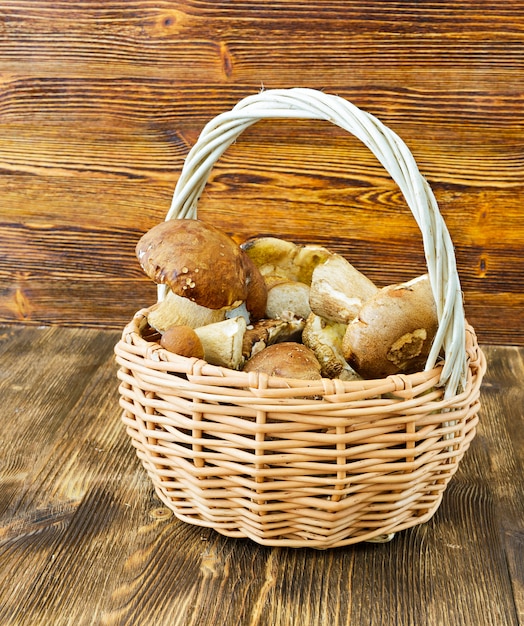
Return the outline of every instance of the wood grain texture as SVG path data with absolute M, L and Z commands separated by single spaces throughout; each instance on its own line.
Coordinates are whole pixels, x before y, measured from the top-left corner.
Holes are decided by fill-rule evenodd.
M 163 626 L 317 626 L 328 624 L 335 626 L 524 626 L 524 500 L 524 395 L 521 383 L 524 372 L 524 348 L 485 346 L 489 367 L 484 383 L 478 432 L 445 493 L 441 507 L 429 522 L 400 533 L 388 544 L 364 544 L 325 551 L 260 547 L 248 540 L 227 539 L 211 531 L 177 521 L 154 494 L 121 423 L 113 349 L 119 333 L 101 330 L 9 325 L 0 329 L 0 395 L 2 402 L 0 481 L 0 623 L 4 626 L 122 625 Z
M 205 122 L 261 88 L 309 86 L 341 95 L 377 116 L 405 140 L 434 191 L 454 241 L 468 317 L 483 342 L 524 345 L 523 317 L 524 235 L 521 204 L 524 182 L 524 118 L 521 104 L 524 87 L 524 2 L 511 0 L 494 2 L 307 2 L 211 2 L 206 0 L 34 2 L 11 0 L 0 8 L 0 321 L 120 329 L 136 310 L 154 301 L 154 288 L 142 274 L 133 252 L 138 236 L 165 216 L 183 160 Z M 381 285 L 410 278 L 425 269 L 419 234 L 398 190 L 375 160 L 357 141 L 325 122 L 261 122 L 247 131 L 216 165 L 199 207 L 201 216 L 240 238 L 267 232 L 300 241 L 319 242 L 336 249 Z

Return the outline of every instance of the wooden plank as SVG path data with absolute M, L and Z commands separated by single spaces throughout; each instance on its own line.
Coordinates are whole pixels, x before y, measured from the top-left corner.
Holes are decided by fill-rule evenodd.
M 522 551 L 524 465 L 522 384 L 524 357 L 523 348 L 485 347 L 489 365 L 483 389 L 481 418 L 478 433 L 445 494 L 442 505 L 429 523 L 400 533 L 385 545 L 364 544 L 328 551 L 265 548 L 246 540 L 227 539 L 210 530 L 176 521 L 156 497 L 120 421 L 115 367 L 112 350 L 119 333 L 100 330 L 11 326 L 0 331 L 2 417 L 0 487 L 0 622 L 8 626 L 29 623 L 35 626 L 139 623 L 145 626 L 221 624 L 247 626 L 300 626 L 364 624 L 387 626 L 436 625 L 521 626 L 524 622 Z
M 122 325 L 127 317 L 112 318 L 105 313 L 113 306 L 115 289 L 127 292 L 129 278 L 143 278 L 132 252 L 140 234 L 164 216 L 172 190 L 170 184 L 138 181 L 101 181 L 95 188 L 90 181 L 72 182 L 70 178 L 54 178 L 44 189 L 37 178 L 36 187 L 30 187 L 23 177 L 15 177 L 5 194 L 7 223 L 3 230 L 4 245 L 10 252 L 1 272 L 11 289 L 5 291 L 4 318 L 48 323 L 50 314 L 54 323 Z M 420 238 L 414 221 L 394 185 L 372 162 L 372 158 L 345 137 L 335 137 L 334 153 L 350 164 L 363 160 L 365 164 L 348 173 L 338 171 L 337 163 L 325 172 L 320 164 L 315 171 L 314 159 L 304 160 L 305 148 L 299 146 L 285 171 L 274 172 L 275 163 L 280 163 L 284 155 L 268 154 L 272 133 L 266 129 L 265 144 L 254 144 L 262 159 L 257 172 L 247 172 L 246 167 L 254 167 L 249 140 L 218 166 L 201 203 L 201 217 L 220 225 L 241 239 L 256 233 L 273 232 L 300 241 L 318 241 L 344 254 L 379 284 L 409 278 L 424 269 Z M 496 339 L 511 341 L 513 332 L 520 339 L 522 303 L 519 298 L 523 262 L 520 252 L 520 208 L 517 191 L 504 193 L 505 213 L 493 211 L 494 194 L 483 191 L 458 206 L 454 205 L 456 195 L 445 194 L 441 206 L 456 245 L 459 268 L 467 301 L 484 303 L 485 294 L 504 297 L 503 287 L 508 295 L 505 302 L 509 320 L 509 330 L 491 326 L 482 319 L 480 330 L 488 341 L 498 330 L 506 330 L 506 335 Z M 75 317 L 69 292 L 70 280 L 87 292 L 86 302 L 98 302 L 96 309 L 87 307 L 88 317 Z M 18 207 L 23 196 L 28 207 L 26 220 L 19 224 Z M 510 231 L 504 237 L 488 242 L 486 233 L 504 230 Z M 137 220 L 134 215 L 136 194 L 141 194 L 143 209 Z M 108 224 L 106 214 L 116 212 L 120 224 Z M 43 193 L 49 204 L 43 212 L 40 202 Z M 317 133 L 317 151 L 321 151 L 321 133 Z M 285 141 L 284 129 L 280 129 L 278 142 Z M 113 287 L 105 293 L 104 282 Z M 326 160 L 330 149 L 323 147 Z M 138 297 L 135 309 L 143 305 Z
M 523 518 L 524 502 L 524 431 L 522 427 L 524 418 L 524 392 L 522 386 L 522 373 L 524 369 L 524 354 L 517 348 L 504 348 L 492 347 L 487 350 L 488 364 L 488 372 L 483 388 L 483 417 L 476 440 L 475 454 L 467 456 L 460 469 L 469 475 L 476 476 L 479 482 L 489 481 L 490 496 L 496 504 L 496 513 L 513 586 L 516 608 L 519 618 L 524 624 L 524 522 Z
M 454 84 L 478 85 L 478 79 L 470 70 L 491 58 L 513 64 L 521 39 L 520 11 L 523 3 L 516 1 L 486 4 L 480 0 L 462 6 L 452 2 L 413 4 L 409 2 L 397 2 L 394 11 L 380 3 L 372 3 L 365 6 L 338 1 L 323 2 L 313 7 L 287 2 L 256 2 L 249 5 L 183 0 L 159 4 L 152 2 L 64 3 L 34 3 L 26 1 L 10 2 L 4 9 L 3 29 L 16 41 L 2 50 L 15 71 L 21 59 L 36 50 L 32 71 L 41 75 L 46 72 L 60 75 L 64 60 L 63 45 L 68 51 L 67 63 L 78 73 L 99 74 L 163 75 L 176 71 L 177 78 L 209 84 L 219 79 L 253 80 L 253 65 L 258 66 L 258 76 L 284 80 L 300 71 L 307 79 L 317 81 L 320 74 L 334 84 L 348 82 L 347 67 L 332 61 L 352 58 L 351 71 L 369 78 L 374 84 L 400 67 L 419 67 L 419 72 L 409 78 L 416 84 L 426 83 L 431 65 L 439 73 L 433 79 L 453 77 Z M 288 44 L 293 52 L 286 64 L 275 65 L 271 53 L 273 43 Z M 184 61 L 178 69 L 171 62 L 180 58 Z M 199 45 L 197 56 L 187 42 Z M 105 58 L 111 59 L 113 67 L 108 67 Z
M 13 427 L 2 465 L 2 498 L 1 567 L 3 582 L 0 614 L 3 624 L 23 618 L 34 624 L 87 623 L 96 623 L 100 612 L 98 605 L 106 596 L 106 585 L 116 563 L 123 568 L 126 556 L 119 545 L 112 545 L 111 530 L 115 521 L 125 527 L 129 524 L 130 536 L 134 536 L 139 526 L 136 505 L 129 492 L 142 493 L 145 487 L 136 472 L 136 466 L 122 437 L 117 403 L 115 370 L 111 352 L 114 337 L 104 333 L 57 329 L 25 329 L 17 334 L 3 354 L 2 366 L 3 414 Z M 139 516 L 142 522 L 147 513 L 143 511 Z

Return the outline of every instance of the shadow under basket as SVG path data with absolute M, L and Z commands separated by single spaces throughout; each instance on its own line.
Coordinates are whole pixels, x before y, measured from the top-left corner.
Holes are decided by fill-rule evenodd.
M 147 308 L 139 311 L 125 329 L 114 351 L 119 365 L 120 401 L 128 435 L 161 500 L 180 520 L 212 529 L 228 537 L 249 538 L 262 545 L 327 549 L 365 541 L 388 541 L 397 532 L 429 520 L 437 510 L 447 485 L 475 434 L 478 419 L 480 388 L 486 365 L 473 329 L 466 323 L 453 248 L 432 192 L 402 140 L 375 118 L 339 97 L 308 89 L 269 90 L 241 100 L 230 112 L 217 116 L 206 126 L 185 161 L 167 218 L 196 218 L 196 205 L 215 161 L 246 127 L 263 118 L 304 118 L 330 121 L 358 137 L 373 152 L 399 186 L 421 230 L 428 270 L 439 317 L 439 329 L 424 371 L 377 380 L 346 381 L 327 379 L 312 381 L 284 379 L 218 367 L 201 360 L 174 355 L 161 347 L 147 322 Z

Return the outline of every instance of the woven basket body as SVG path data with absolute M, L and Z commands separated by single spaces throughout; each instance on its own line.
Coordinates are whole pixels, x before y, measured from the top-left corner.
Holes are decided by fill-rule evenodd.
M 486 364 L 472 328 L 466 325 L 452 244 L 429 187 L 422 178 L 405 144 L 378 121 L 340 98 L 306 89 L 266 91 L 240 102 L 232 111 L 217 117 L 206 128 L 186 160 L 167 218 L 196 217 L 196 203 L 215 161 L 246 127 L 262 118 L 308 118 L 328 120 L 356 135 L 371 149 L 398 184 L 421 229 L 431 283 L 439 315 L 439 328 L 425 371 L 377 380 L 343 382 L 339 380 L 299 381 L 230 370 L 170 353 L 161 348 L 147 323 L 147 309 L 139 311 L 125 329 L 115 349 L 119 365 L 120 399 L 128 435 L 161 500 L 183 521 L 212 528 L 230 537 L 248 537 L 262 545 L 327 548 L 390 537 L 393 533 L 428 520 L 435 513 L 447 485 L 474 436 L 478 418 L 480 387 Z

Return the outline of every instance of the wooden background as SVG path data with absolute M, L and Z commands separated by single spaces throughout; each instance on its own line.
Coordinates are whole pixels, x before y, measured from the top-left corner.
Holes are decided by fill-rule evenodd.
M 154 286 L 143 276 L 133 253 L 138 236 L 165 216 L 182 163 L 204 123 L 242 98 L 263 88 L 306 86 L 341 95 L 380 118 L 405 140 L 434 190 L 455 244 L 467 313 L 482 342 L 524 345 L 522 278 L 524 274 L 522 205 L 524 188 L 524 3 L 510 0 L 454 2 L 261 1 L 161 0 L 86 0 L 82 1 L 6 0 L 0 6 L 0 322 L 119 329 L 136 310 L 155 301 Z M 380 285 L 413 277 L 425 269 L 419 234 L 398 190 L 372 156 L 355 139 L 325 122 L 273 122 L 257 124 L 244 134 L 216 165 L 200 206 L 200 215 L 241 238 L 267 232 L 299 241 L 319 242 L 341 252 Z

